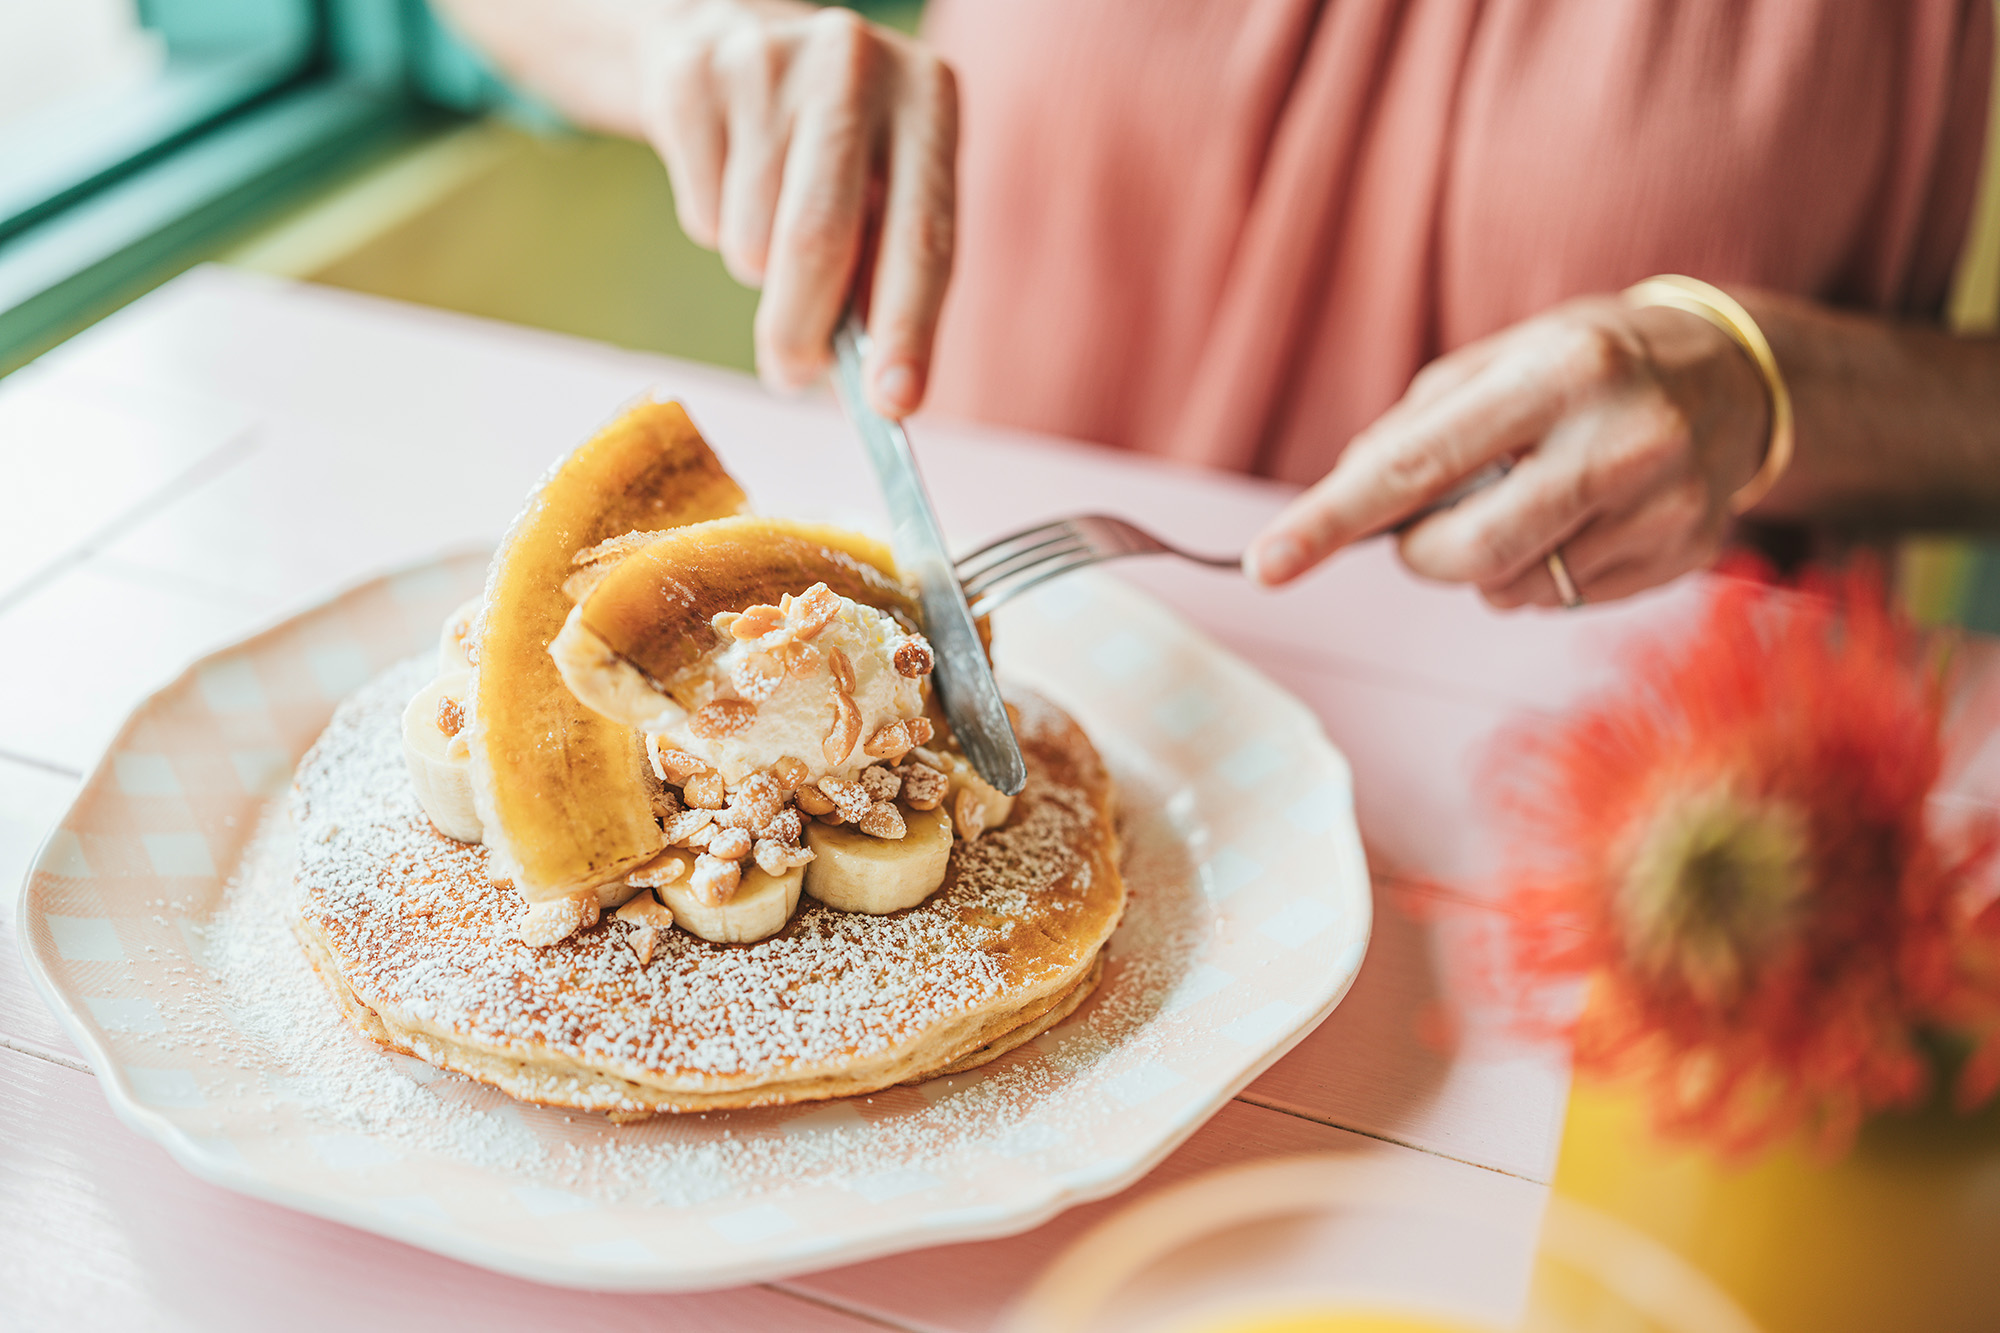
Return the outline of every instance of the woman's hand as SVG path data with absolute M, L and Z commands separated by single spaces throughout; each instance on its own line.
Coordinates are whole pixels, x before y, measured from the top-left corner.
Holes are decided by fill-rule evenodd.
M 1561 604 L 1546 558 L 1557 548 L 1584 599 L 1600 602 L 1631 595 L 1712 561 L 1731 522 L 1730 497 L 1758 471 L 1769 430 L 1764 385 L 1749 360 L 1724 333 L 1696 316 L 1669 309 L 1632 310 L 1613 298 L 1593 298 L 1570 303 L 1440 358 L 1418 374 L 1403 399 L 1352 441 L 1331 472 L 1292 504 L 1254 540 L 1244 564 L 1253 578 L 1270 586 L 1287 581 L 1352 541 L 1402 525 L 1495 461 L 1512 460 L 1512 469 L 1496 483 L 1401 530 L 1400 554 L 1411 570 L 1430 579 L 1475 584 L 1496 607 Z
M 840 9 L 764 0 L 758 3 L 702 3 L 659 23 L 648 38 L 642 67 L 641 110 L 644 129 L 669 170 L 682 228 L 698 244 L 719 250 L 732 275 L 762 291 L 755 322 L 756 357 L 761 376 L 778 387 L 800 387 L 820 374 L 829 358 L 831 333 L 864 271 L 872 350 L 864 376 L 875 407 L 897 418 L 917 408 L 926 389 L 933 336 L 953 256 L 957 106 L 952 72 L 919 44 Z

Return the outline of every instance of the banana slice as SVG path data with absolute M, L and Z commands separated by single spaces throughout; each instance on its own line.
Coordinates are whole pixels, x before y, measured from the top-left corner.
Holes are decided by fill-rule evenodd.
M 952 847 L 952 822 L 944 807 L 928 811 L 905 811 L 906 835 L 897 841 L 877 838 L 848 825 L 831 826 L 814 822 L 806 826 L 805 839 L 816 858 L 804 867 L 806 892 L 837 910 L 883 915 L 917 905 L 942 885 Z
M 461 669 L 438 676 L 408 703 L 402 719 L 403 749 L 412 784 L 425 813 L 440 832 L 460 842 L 479 843 L 483 840 L 482 822 L 475 811 L 469 777 L 469 751 L 465 735 L 466 713 L 471 697 L 470 672 Z M 441 723 L 451 727 L 449 736 Z
M 728 902 L 718 905 L 703 904 L 690 887 L 695 854 L 672 848 L 661 855 L 685 858 L 687 868 L 674 882 L 653 888 L 654 895 L 670 909 L 675 924 L 700 938 L 716 943 L 751 943 L 777 933 L 785 926 L 797 905 L 805 868 L 795 868 L 777 878 L 752 865 L 746 867 L 737 891 Z
M 472 636 L 474 622 L 483 604 L 483 598 L 474 597 L 461 605 L 448 616 L 441 629 L 439 651 L 439 672 L 444 673 L 469 670 L 473 664 L 467 652 L 467 644 Z
M 1015 798 L 1003 793 L 980 777 L 968 759 L 952 750 L 937 753 L 950 784 L 940 809 L 948 812 L 960 835 L 969 842 L 976 841 L 983 831 L 1003 825 L 1011 813 Z

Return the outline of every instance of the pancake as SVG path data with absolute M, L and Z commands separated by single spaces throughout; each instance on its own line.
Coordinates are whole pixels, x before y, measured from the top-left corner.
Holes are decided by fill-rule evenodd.
M 716 945 L 672 929 L 642 966 L 611 917 L 555 945 L 534 949 L 511 936 L 522 902 L 509 884 L 494 881 L 486 849 L 444 838 L 421 812 L 403 766 L 400 710 L 433 669 L 428 658 L 390 670 L 343 704 L 296 772 L 292 807 L 298 846 L 296 931 L 349 1018 L 371 1039 L 538 1103 L 638 1119 L 656 1113 L 770 1105 L 855 1095 L 977 1067 L 1062 1020 L 1087 997 L 1101 973 L 1101 953 L 1124 908 L 1109 777 L 1082 730 L 1050 702 L 1012 691 L 1029 778 L 1007 825 L 955 845 L 944 885 L 917 907 L 880 917 L 841 912 L 806 899 L 782 933 L 750 945 Z

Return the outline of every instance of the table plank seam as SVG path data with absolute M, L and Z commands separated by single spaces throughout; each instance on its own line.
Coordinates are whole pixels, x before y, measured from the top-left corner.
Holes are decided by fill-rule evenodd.
M 5 1049 L 28 1057 L 41 1059 L 77 1072 L 94 1075 L 94 1071 L 82 1060 L 0 1034 L 0 1049 Z
M 253 421 L 136 503 L 114 515 L 46 565 L 15 586 L 0 592 L 0 613 L 4 613 L 124 537 L 137 523 L 192 493 L 248 458 L 257 448 L 258 425 Z
M 84 775 L 82 771 L 47 759 L 0 748 L 0 763 L 16 764 L 55 776 L 79 782 Z
M 1292 1106 L 1246 1093 L 1238 1093 L 1235 1100 L 1292 1117 L 1440 1158 L 1532 1184 L 1546 1186 L 1550 1184 L 1549 1180 L 1485 1163 L 1472 1158 L 1463 1157 L 1389 1134 L 1362 1128 L 1330 1118 L 1315 1115 Z
M 796 1287 L 789 1282 L 781 1281 L 758 1284 L 766 1290 L 885 1329 L 892 1330 L 896 1333 L 929 1333 L 923 1326 L 895 1321 L 885 1317 L 878 1312 L 829 1297 L 823 1294 Z

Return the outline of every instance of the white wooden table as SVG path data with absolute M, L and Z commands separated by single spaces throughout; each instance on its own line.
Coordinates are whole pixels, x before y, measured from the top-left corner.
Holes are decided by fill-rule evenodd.
M 583 1316 L 609 1327 L 982 1329 L 994 1325 L 1018 1289 L 1118 1199 L 1086 1206 L 1014 1239 L 925 1250 L 762 1287 L 698 1296 L 587 1296 L 498 1276 L 202 1184 L 113 1119 L 89 1071 L 27 983 L 10 931 L 16 888 L 37 844 L 132 704 L 195 656 L 379 569 L 497 536 L 542 468 L 637 392 L 658 387 L 681 397 L 762 509 L 823 515 L 873 513 L 872 489 L 844 425 L 825 399 L 777 400 L 725 371 L 216 268 L 187 275 L 0 385 L 0 923 L 0 1310 L 11 1328 L 540 1328 Z M 1474 791 L 1486 740 L 1507 719 L 1559 705 L 1607 671 L 1608 647 L 1632 628 L 1684 610 L 1685 591 L 1578 616 L 1494 616 L 1467 593 L 1414 583 L 1378 543 L 1346 555 L 1297 591 L 1267 596 L 1224 574 L 1159 562 L 1124 571 L 1307 701 L 1354 763 L 1363 830 L 1378 877 L 1376 937 L 1357 986 L 1335 1015 L 1131 1193 L 1221 1164 L 1281 1153 L 1347 1152 L 1479 1223 L 1441 1239 L 1411 1214 L 1295 1228 L 1285 1243 L 1244 1249 L 1183 1279 L 1265 1293 L 1348 1278 L 1503 1311 L 1521 1295 L 1560 1129 L 1568 1078 L 1559 1058 L 1513 1043 L 1450 964 L 1446 934 L 1480 929 L 1479 880 L 1492 855 Z M 913 429 L 948 530 L 965 544 L 1056 513 L 1108 508 L 1207 548 L 1236 548 L 1286 499 L 1285 488 L 1017 433 L 923 420 Z

